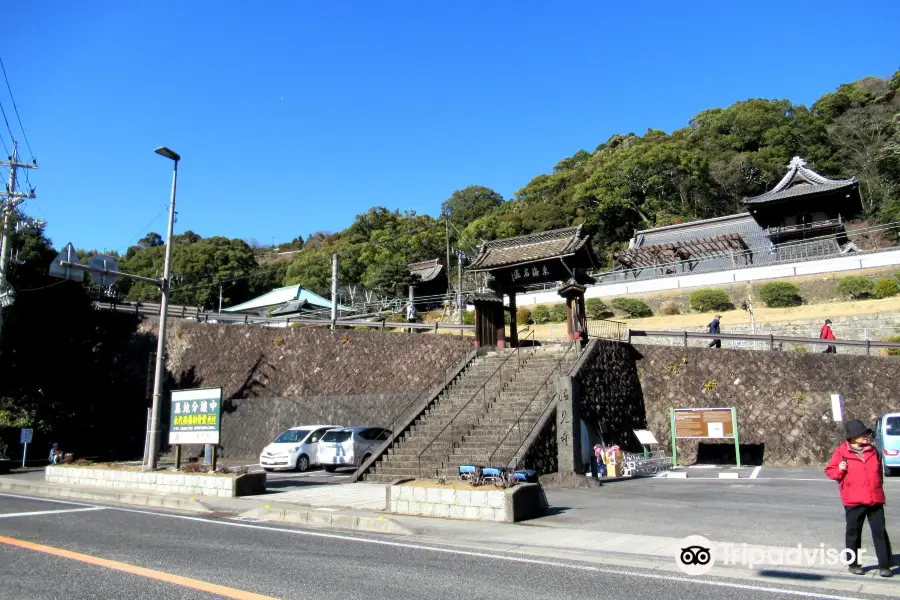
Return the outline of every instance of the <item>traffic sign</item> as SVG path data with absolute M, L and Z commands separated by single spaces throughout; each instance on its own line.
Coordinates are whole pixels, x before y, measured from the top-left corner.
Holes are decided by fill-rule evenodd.
M 84 277 L 84 269 L 76 266 L 64 266 L 59 263 L 64 262 L 79 263 L 76 248 L 69 242 L 56 257 L 52 260 L 49 270 L 49 276 L 77 281 L 82 281 Z
M 114 258 L 106 255 L 97 255 L 89 262 L 89 266 L 98 269 L 110 271 L 118 271 L 118 265 Z M 99 285 L 106 287 L 112 285 L 118 278 L 118 276 L 102 272 L 90 271 L 89 274 L 92 280 Z
M 29 428 L 22 428 L 20 434 L 20 444 L 26 444 L 31 443 L 33 438 L 33 429 Z

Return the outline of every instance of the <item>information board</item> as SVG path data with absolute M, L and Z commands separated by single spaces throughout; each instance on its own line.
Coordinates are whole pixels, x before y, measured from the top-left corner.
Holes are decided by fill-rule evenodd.
M 729 439 L 734 437 L 733 413 L 731 408 L 708 408 L 692 409 L 674 409 L 674 418 L 675 438 L 680 439 Z
M 222 388 L 203 388 L 205 389 L 179 390 L 171 392 L 171 399 L 169 434 L 169 444 L 175 445 L 184 444 L 209 444 L 218 445 L 220 437 Z

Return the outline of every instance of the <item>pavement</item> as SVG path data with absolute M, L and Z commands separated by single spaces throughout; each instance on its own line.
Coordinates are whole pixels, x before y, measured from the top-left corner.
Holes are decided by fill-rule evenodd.
M 820 593 L 782 582 L 775 585 L 710 577 L 692 578 L 666 570 L 593 564 L 558 556 L 552 560 L 500 551 L 458 547 L 371 534 L 362 536 L 209 517 L 19 497 L 4 496 L 0 516 L 0 573 L 4 573 L 3 597 L 41 600 L 113 598 L 186 599 L 228 598 L 261 600 L 294 598 L 392 600 L 399 598 L 520 600 L 524 595 L 552 600 L 587 598 L 606 600 L 625 598 L 667 599 L 672 598 L 755 600 L 787 597 L 840 599 L 876 597 L 859 593 Z
M 390 534 L 398 543 L 433 545 L 465 551 L 487 552 L 547 561 L 563 560 L 604 569 L 631 570 L 668 577 L 686 577 L 677 570 L 673 557 L 688 535 L 702 535 L 716 544 L 748 544 L 763 550 L 821 546 L 841 548 L 843 544 L 843 512 L 835 485 L 816 469 L 762 469 L 754 479 L 731 480 L 705 477 L 683 479 L 647 478 L 608 482 L 596 489 L 545 489 L 551 508 L 548 516 L 518 524 L 497 524 L 389 515 L 381 509 L 361 510 L 364 503 L 377 504 L 383 485 L 316 483 L 284 474 L 270 483 L 271 493 L 256 497 L 225 499 L 192 498 L 147 493 L 112 496 L 97 488 L 83 489 L 42 484 L 42 472 L 0 477 L 0 492 L 28 496 L 66 495 L 86 503 L 110 506 L 126 502 L 144 509 L 192 514 L 196 518 L 258 525 L 352 532 L 356 535 Z M 874 594 L 887 597 L 900 595 L 896 581 L 879 579 L 872 570 L 864 577 L 851 576 L 841 565 L 805 565 L 801 567 L 722 565 L 720 558 L 710 574 L 715 578 L 751 586 L 785 585 L 819 594 Z M 900 494 L 900 478 L 885 481 L 887 495 Z M 888 530 L 897 539 L 900 534 L 888 511 Z M 875 554 L 864 534 L 870 557 Z

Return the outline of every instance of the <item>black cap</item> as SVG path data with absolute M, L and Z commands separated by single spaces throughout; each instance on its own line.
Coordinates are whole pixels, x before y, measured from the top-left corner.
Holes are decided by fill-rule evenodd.
M 855 438 L 865 434 L 871 434 L 872 430 L 865 426 L 860 420 L 855 419 L 847 422 L 845 427 L 846 437 L 848 439 Z
M 828 325 L 832 324 L 832 321 L 829 319 L 827 319 L 824 321 L 826 325 Z

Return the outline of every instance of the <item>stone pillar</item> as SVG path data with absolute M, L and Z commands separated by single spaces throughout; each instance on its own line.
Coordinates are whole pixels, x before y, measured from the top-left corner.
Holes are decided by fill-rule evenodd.
M 559 289 L 558 294 L 565 299 L 567 315 L 568 339 L 570 342 L 578 339 L 583 342 L 587 342 L 587 331 L 584 306 L 584 293 L 586 288 L 582 285 L 575 283 L 570 283 Z
M 516 312 L 517 308 L 516 303 L 516 294 L 514 291 L 509 293 L 510 329 L 510 333 L 509 338 L 511 347 L 518 347 L 517 317 Z
M 558 471 L 560 475 L 572 473 L 583 474 L 584 468 L 582 459 L 581 436 L 581 421 L 577 398 L 577 381 L 567 375 L 558 379 L 556 384 L 558 401 L 556 410 L 557 424 Z

